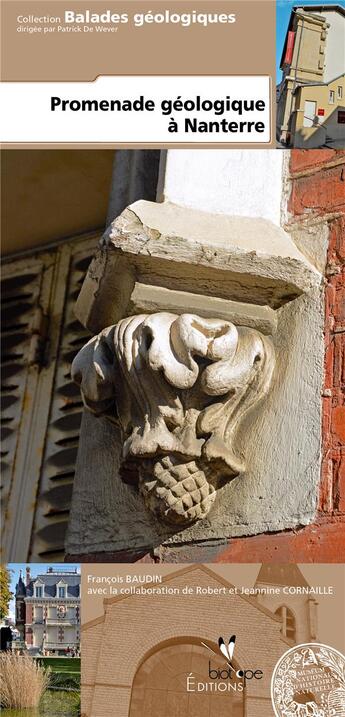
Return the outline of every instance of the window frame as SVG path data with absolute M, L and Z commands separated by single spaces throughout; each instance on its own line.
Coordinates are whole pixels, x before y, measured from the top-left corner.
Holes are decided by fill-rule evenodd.
M 283 604 L 276 609 L 274 614 L 279 616 L 282 621 L 282 627 L 281 632 L 284 638 L 289 639 L 292 643 L 296 643 L 296 634 L 297 630 L 296 619 L 295 613 L 287 605 Z M 289 625 L 288 620 L 291 624 Z M 290 626 L 292 623 L 292 627 Z

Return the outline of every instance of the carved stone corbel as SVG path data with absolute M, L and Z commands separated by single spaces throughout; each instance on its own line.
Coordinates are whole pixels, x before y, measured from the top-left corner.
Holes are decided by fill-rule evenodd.
M 94 337 L 79 353 L 73 364 L 73 377 L 80 384 L 86 409 L 83 415 L 66 549 L 69 558 L 78 561 L 81 556 L 129 560 L 156 548 L 176 556 L 188 546 L 207 541 L 211 551 L 213 544 L 232 537 L 282 530 L 310 523 L 315 514 L 320 468 L 320 395 L 323 378 L 323 314 L 321 274 L 285 230 L 264 219 L 213 214 L 172 204 L 138 201 L 129 207 L 109 226 L 90 265 L 74 310 L 78 319 Z M 297 237 L 302 248 L 311 237 Z
M 121 478 L 137 486 L 146 506 L 164 523 L 180 528 L 206 517 L 216 499 L 217 488 L 245 470 L 245 457 L 236 453 L 236 430 L 241 419 L 268 393 L 275 362 L 272 341 L 255 329 L 236 326 L 229 321 L 184 313 L 180 316 L 166 312 L 131 316 L 104 330 L 82 349 L 73 362 L 72 373 L 74 380 L 79 384 L 86 407 L 96 415 L 105 415 L 120 424 L 123 440 Z

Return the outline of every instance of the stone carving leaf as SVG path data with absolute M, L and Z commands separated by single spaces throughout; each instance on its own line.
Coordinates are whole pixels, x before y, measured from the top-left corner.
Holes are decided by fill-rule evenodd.
M 195 315 L 160 312 L 149 315 L 143 314 L 129 317 L 104 330 L 82 349 L 73 362 L 72 373 L 74 380 L 79 384 L 86 407 L 97 415 L 106 415 L 120 424 L 123 434 L 123 456 L 122 475 L 124 479 L 137 485 L 148 507 L 163 521 L 180 527 L 207 515 L 216 497 L 216 489 L 225 481 L 245 471 L 244 458 L 235 452 L 236 433 L 240 421 L 268 392 L 274 368 L 274 349 L 270 340 L 254 329 L 236 326 L 228 321 L 202 318 Z

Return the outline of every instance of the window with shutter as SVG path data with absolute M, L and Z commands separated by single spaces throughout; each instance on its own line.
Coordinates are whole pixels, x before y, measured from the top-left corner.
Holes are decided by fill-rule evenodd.
M 80 324 L 74 315 L 74 306 L 95 248 L 95 239 L 73 246 L 69 274 L 66 286 L 66 295 L 61 337 L 59 346 L 50 413 L 47 430 L 44 457 L 42 466 L 39 495 L 37 503 L 30 555 L 30 561 L 63 560 L 64 552 L 64 540 L 67 527 L 77 453 L 82 412 L 82 402 L 79 388 L 71 380 L 70 369 L 73 358 L 90 336 L 89 332 Z
M 78 443 L 82 406 L 79 390 L 72 382 L 70 376 L 70 365 L 75 354 L 87 339 L 88 333 L 74 317 L 73 308 L 88 265 L 100 235 L 94 233 L 59 245 L 52 249 L 21 260 L 16 259 L 8 260 L 2 271 L 3 316 L 2 333 L 2 455 L 3 559 L 10 562 L 64 560 L 64 537 L 67 526 Z
M 40 460 L 38 446 L 44 443 L 45 425 L 49 403 L 41 404 L 40 397 L 44 394 L 50 396 L 52 373 L 50 362 L 45 359 L 46 344 L 45 337 L 49 308 L 55 257 L 43 253 L 38 256 L 6 264 L 2 272 L 2 286 L 4 322 L 2 326 L 3 397 L 4 409 L 2 416 L 3 428 L 7 429 L 3 450 L 6 467 L 3 473 L 2 503 L 4 518 L 2 525 L 4 558 L 19 562 L 26 559 L 27 554 L 22 547 L 27 546 L 30 538 L 30 518 L 37 489 Z
M 2 297 L 1 326 L 1 368 L 2 380 L 1 403 L 1 492 L 2 526 L 8 510 L 8 502 L 12 483 L 18 442 L 24 410 L 23 405 L 26 390 L 29 377 L 32 345 L 32 334 L 31 330 L 35 313 L 38 309 L 42 278 L 42 263 L 30 262 L 17 262 L 5 267 L 2 273 L 1 290 Z

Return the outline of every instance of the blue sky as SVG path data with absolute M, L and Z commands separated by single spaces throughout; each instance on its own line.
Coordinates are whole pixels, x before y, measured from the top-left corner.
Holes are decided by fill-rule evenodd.
M 75 564 L 59 563 L 61 564 L 48 563 L 50 564 L 42 563 L 37 564 L 29 563 L 9 563 L 7 566 L 11 573 L 11 592 L 15 592 L 16 583 L 18 582 L 20 570 L 22 570 L 22 575 L 25 581 L 25 570 L 28 564 L 31 570 L 31 575 L 34 577 L 39 574 L 45 574 L 48 568 L 52 567 L 53 569 L 62 570 L 64 569 L 69 570 L 74 569 L 78 567 L 80 573 L 80 566 Z M 15 605 L 13 599 L 10 604 L 10 618 L 14 618 Z
M 331 4 L 341 4 L 341 0 L 323 0 L 319 3 L 315 0 L 301 0 L 301 3 L 296 0 L 276 0 L 276 75 L 277 85 L 281 79 L 281 72 L 279 68 L 281 56 L 291 11 L 292 7 L 298 5 L 305 5 L 322 4 L 326 5 Z

